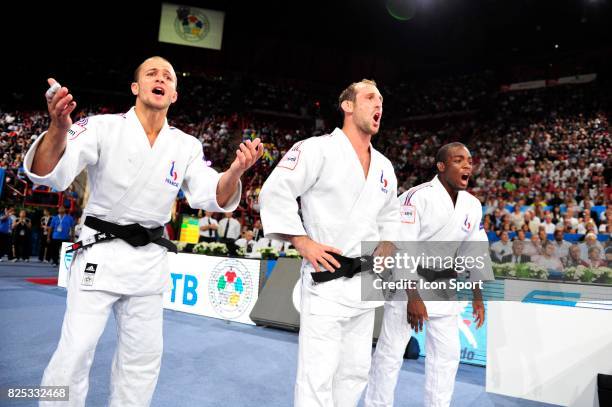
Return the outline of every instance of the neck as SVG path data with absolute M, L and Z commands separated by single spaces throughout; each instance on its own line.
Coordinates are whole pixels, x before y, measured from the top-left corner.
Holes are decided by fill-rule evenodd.
M 458 195 L 458 191 L 451 187 L 449 183 L 442 177 L 438 173 L 438 178 L 451 198 L 452 201 L 455 206 L 457 198 Z
M 369 146 L 371 141 L 372 135 L 364 132 L 355 125 L 355 124 L 348 120 L 345 120 L 342 130 L 348 138 L 351 144 L 358 154 L 367 154 L 369 151 Z
M 153 142 L 163 127 L 165 123 L 167 113 L 167 109 L 161 110 L 155 110 L 148 108 L 137 99 L 136 103 L 135 112 L 146 134 L 149 138 L 149 140 Z

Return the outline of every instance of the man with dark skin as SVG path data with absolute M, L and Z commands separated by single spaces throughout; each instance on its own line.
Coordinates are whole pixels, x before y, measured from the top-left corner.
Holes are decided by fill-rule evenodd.
M 395 297 L 385 303 L 384 319 L 373 360 L 365 402 L 365 407 L 392 406 L 396 382 L 403 360 L 403 355 L 413 330 L 417 332 L 423 330 L 424 322 L 429 321 L 426 333 L 425 406 L 448 406 L 452 397 L 454 382 L 460 356 L 458 328 L 458 315 L 460 311 L 456 301 L 424 301 L 414 285 L 405 291 L 397 291 Z M 458 246 L 461 253 L 465 250 L 486 256 L 488 251 L 486 234 L 480 225 L 482 217 L 482 207 L 478 199 L 466 191 L 472 171 L 472 156 L 462 143 L 450 143 L 440 148 L 436 156 L 437 175 L 432 181 L 416 186 L 400 196 L 402 225 L 400 234 L 402 242 L 432 242 L 431 247 L 437 242 L 451 247 Z M 473 314 L 476 327 L 480 328 L 485 320 L 485 310 L 480 290 L 477 285 L 473 290 Z M 445 281 L 452 270 L 434 270 L 434 280 Z M 486 267 L 479 271 L 484 280 L 492 279 L 492 273 Z M 481 243 L 476 252 L 470 251 L 466 242 L 472 244 Z

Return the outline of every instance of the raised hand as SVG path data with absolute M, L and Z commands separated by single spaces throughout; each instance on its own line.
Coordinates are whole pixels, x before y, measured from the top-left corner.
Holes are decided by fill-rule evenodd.
M 234 172 L 241 175 L 257 162 L 258 159 L 262 157 L 265 148 L 258 137 L 254 141 L 248 140 L 240 144 L 239 148 L 236 152 L 236 157 L 230 167 L 229 171 Z
M 66 87 L 61 87 L 55 79 L 49 78 L 47 83 L 51 86 L 46 93 L 47 102 L 49 114 L 51 121 L 50 127 L 55 127 L 59 133 L 65 134 L 70 129 L 72 122 L 70 115 L 74 110 L 76 106 L 76 103 Z

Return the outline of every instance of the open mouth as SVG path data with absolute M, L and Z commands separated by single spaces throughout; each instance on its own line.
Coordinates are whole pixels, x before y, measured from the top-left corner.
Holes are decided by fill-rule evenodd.
M 165 93 L 164 89 L 160 87 L 155 87 L 152 91 L 153 93 L 157 95 L 162 95 L 162 97 Z
M 376 123 L 379 123 L 381 117 L 381 113 L 378 112 L 374 114 L 373 119 Z
M 468 174 L 462 174 L 461 176 L 461 180 L 465 182 L 467 182 L 469 179 L 470 175 Z

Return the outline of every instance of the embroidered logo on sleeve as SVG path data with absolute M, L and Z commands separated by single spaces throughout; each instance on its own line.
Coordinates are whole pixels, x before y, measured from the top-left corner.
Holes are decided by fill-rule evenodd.
M 402 223 L 414 224 L 415 223 L 416 215 L 416 210 L 414 206 L 410 204 L 406 204 L 408 205 L 402 205 L 400 210 L 401 220 Z
M 294 170 L 298 164 L 301 151 L 300 152 L 299 148 L 303 142 L 299 142 L 289 151 L 285 154 L 276 167 L 291 169 L 289 170 Z
M 94 282 L 95 275 L 98 265 L 99 264 L 91 263 L 87 263 L 84 270 L 83 280 L 82 281 L 82 285 L 87 286 L 92 286 Z

